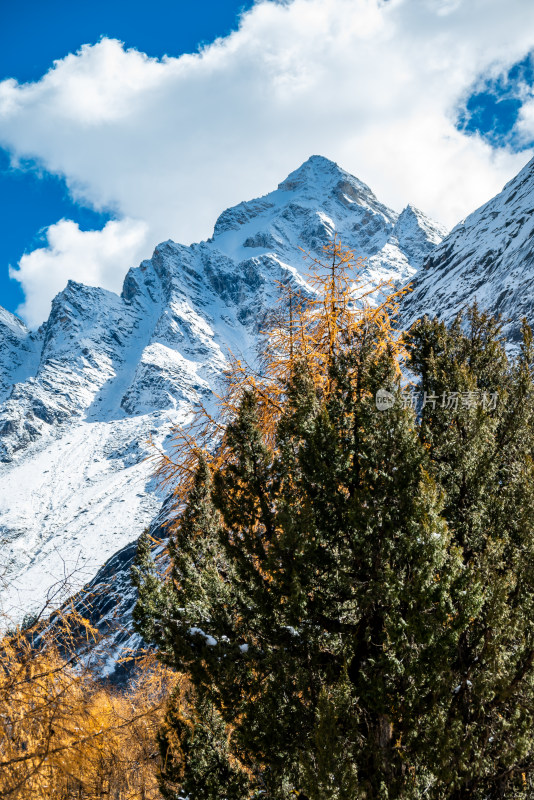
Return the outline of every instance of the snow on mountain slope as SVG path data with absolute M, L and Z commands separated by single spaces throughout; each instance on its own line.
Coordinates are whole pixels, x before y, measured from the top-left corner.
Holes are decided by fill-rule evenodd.
M 390 276 L 392 264 L 396 262 L 392 272 L 402 281 L 412 276 L 427 256 L 446 234 L 446 230 L 410 205 L 400 215 L 380 203 L 368 187 L 332 162 L 319 156 L 313 156 L 279 185 L 278 189 L 258 200 L 243 203 L 222 213 L 217 221 L 211 243 L 238 263 L 250 256 L 250 250 L 255 256 L 273 251 L 297 266 L 303 261 L 300 248 L 320 255 L 325 244 L 337 233 L 344 244 L 369 259 L 369 267 L 375 270 L 384 269 L 384 275 Z M 399 272 L 399 263 L 403 263 L 403 271 Z
M 323 157 L 313 156 L 267 196 L 237 205 L 221 214 L 210 240 L 186 247 L 168 240 L 157 247 L 152 257 L 127 273 L 120 297 L 107 291 L 71 282 L 54 300 L 50 316 L 37 333 L 29 333 L 14 316 L 0 312 L 0 390 L 5 398 L 0 405 L 0 531 L 10 587 L 1 593 L 4 610 L 18 614 L 40 603 L 48 587 L 77 565 L 81 567 L 71 585 L 80 585 L 113 553 L 132 540 L 151 522 L 161 502 L 151 477 L 152 463 L 146 460 L 149 434 L 163 445 L 172 424 L 184 420 L 200 397 L 206 403 L 224 368 L 229 349 L 253 362 L 262 323 L 278 298 L 277 281 L 286 280 L 305 286 L 306 265 L 301 248 L 320 256 L 324 245 L 338 232 L 342 243 L 367 258 L 367 276 L 374 282 L 390 278 L 406 284 L 446 231 L 409 205 L 400 215 L 381 204 L 367 186 Z
M 169 424 L 166 418 L 160 420 L 155 415 L 112 422 L 82 422 L 68 426 L 44 446 L 34 448 L 30 456 L 16 461 L 1 475 L 0 518 L 0 535 L 4 541 L 2 555 L 10 586 L 1 592 L 3 611 L 16 618 L 42 607 L 46 599 L 64 599 L 91 578 L 97 568 L 109 555 L 138 534 L 158 512 L 161 500 L 150 478 L 150 464 L 143 460 L 148 452 L 146 441 L 151 433 L 156 436 Z
M 407 298 L 404 309 L 404 319 L 408 323 L 424 314 L 437 315 L 448 321 L 462 308 L 476 299 L 481 307 L 493 313 L 500 313 L 511 321 L 505 323 L 505 332 L 511 342 L 517 339 L 521 317 L 526 316 L 532 324 L 534 317 L 534 158 L 504 188 L 502 192 L 458 224 L 429 256 L 414 282 L 414 292 Z
M 41 345 L 38 335 L 32 334 L 18 318 L 0 306 L 0 403 L 8 396 L 14 383 L 19 381 L 23 381 L 35 371 L 38 364 Z

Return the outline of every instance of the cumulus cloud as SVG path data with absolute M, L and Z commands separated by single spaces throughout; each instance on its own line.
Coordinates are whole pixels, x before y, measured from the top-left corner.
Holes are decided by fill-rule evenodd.
M 34 159 L 43 169 L 64 176 L 74 197 L 99 209 L 113 209 L 119 219 L 141 220 L 146 226 L 145 246 L 170 237 L 185 243 L 210 236 L 216 216 L 230 204 L 267 192 L 312 153 L 324 154 L 369 184 L 381 200 L 399 211 L 409 201 L 450 226 L 493 195 L 525 162 L 530 154 L 493 148 L 479 137 L 460 132 L 455 127 L 456 109 L 482 74 L 503 72 L 534 48 L 534 5 L 520 0 L 386 0 L 262 0 L 243 16 L 238 30 L 195 54 L 157 60 L 106 38 L 56 62 L 38 83 L 20 85 L 12 79 L 0 83 L 0 142 L 17 159 Z M 53 245 L 38 256 L 24 256 L 18 276 L 28 294 L 30 284 L 42 300 L 33 304 L 33 320 L 46 315 L 53 290 L 44 269 L 88 281 L 73 259 L 69 273 L 67 248 L 57 253 Z M 102 271 L 101 284 L 111 289 L 123 275 L 126 259 L 110 258 Z M 104 228 L 101 246 L 93 248 L 103 256 L 108 239 Z M 62 264 L 57 271 L 50 266 L 57 257 Z M 98 272 L 92 265 L 90 281 Z
M 119 221 L 109 221 L 101 231 L 82 231 L 76 223 L 68 220 L 61 220 L 47 229 L 47 245 L 21 257 L 18 270 L 10 269 L 10 275 L 21 282 L 25 290 L 25 301 L 19 310 L 21 314 L 31 327 L 37 327 L 43 320 L 43 290 L 45 290 L 47 305 L 53 296 L 64 288 L 69 279 L 90 285 L 104 287 L 116 292 L 120 291 L 123 275 L 146 243 L 147 228 L 144 223 L 126 219 Z

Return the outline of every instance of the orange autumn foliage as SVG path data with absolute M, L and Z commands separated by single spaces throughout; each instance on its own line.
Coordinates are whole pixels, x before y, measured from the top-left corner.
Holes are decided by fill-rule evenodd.
M 0 797 L 12 800 L 151 800 L 160 797 L 157 784 L 158 749 L 157 734 L 164 720 L 164 708 L 169 692 L 183 680 L 150 659 L 139 665 L 138 678 L 127 690 L 120 690 L 97 680 L 84 665 L 84 657 L 96 641 L 96 633 L 86 621 L 71 611 L 63 616 L 60 626 L 40 625 L 6 634 L 0 641 Z M 87 648 L 80 653 L 79 629 L 84 631 Z
M 170 454 L 157 451 L 158 466 L 156 472 L 162 487 L 171 488 L 174 498 L 174 511 L 168 518 L 178 520 L 191 487 L 200 455 L 207 460 L 214 472 L 227 461 L 228 455 L 224 434 L 227 423 L 234 418 L 244 392 L 251 391 L 257 399 L 259 419 L 267 445 L 273 445 L 276 427 L 280 418 L 289 377 L 298 361 L 304 362 L 319 391 L 326 397 L 330 390 L 329 365 L 338 348 L 354 347 L 361 350 L 367 336 L 374 338 L 376 359 L 386 350 L 393 354 L 398 371 L 406 355 L 401 332 L 392 325 L 401 300 L 410 288 L 396 289 L 392 280 L 373 282 L 364 277 L 365 259 L 344 248 L 336 235 L 324 248 L 324 257 L 320 259 L 303 252 L 312 265 L 305 284 L 279 283 L 280 296 L 278 309 L 270 316 L 256 368 L 230 354 L 223 395 L 217 397 L 216 417 L 201 405 L 190 423 L 173 431 L 173 443 Z

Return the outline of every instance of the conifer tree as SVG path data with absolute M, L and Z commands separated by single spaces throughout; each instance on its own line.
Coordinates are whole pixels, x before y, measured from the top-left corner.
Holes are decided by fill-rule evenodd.
M 455 615 L 460 634 L 454 650 L 448 654 L 449 690 L 436 700 L 436 725 L 429 730 L 428 755 L 441 788 L 434 796 L 455 799 L 532 798 L 534 791 L 534 631 L 532 624 L 534 609 L 534 429 L 532 332 L 524 321 L 520 354 L 514 362 L 507 358 L 499 321 L 473 308 L 465 316 L 459 315 L 450 328 L 435 320 L 422 320 L 412 329 L 409 344 L 411 364 L 428 401 L 421 412 L 420 436 L 429 452 L 432 474 L 446 492 L 444 513 L 453 537 L 462 554 L 461 578 L 458 584 Z
M 242 798 L 260 790 L 263 796 L 280 799 L 299 793 L 302 798 L 328 797 L 355 798 L 417 797 L 424 773 L 413 730 L 430 713 L 437 674 L 441 674 L 440 653 L 453 647 L 457 639 L 451 590 L 460 565 L 441 514 L 442 497 L 426 467 L 427 455 L 418 435 L 414 411 L 398 402 L 386 414 L 376 411 L 376 390 L 385 389 L 398 398 L 401 345 L 389 322 L 397 297 L 372 306 L 366 303 L 366 290 L 360 291 L 360 309 L 354 304 L 354 287 L 346 270 L 352 259 L 334 242 L 327 271 L 317 273 L 318 299 L 301 303 L 297 328 L 278 329 L 264 377 L 247 376 L 238 364 L 227 406 L 234 412 L 215 457 L 202 453 L 193 478 L 176 495 L 187 502 L 171 533 L 172 576 L 164 587 L 154 587 L 150 568 L 136 572 L 141 597 L 136 613 L 139 630 L 158 645 L 162 659 L 192 676 L 198 708 L 213 707 L 224 721 L 230 760 L 250 777 Z M 201 736 L 185 761 L 182 789 L 207 756 Z M 223 769 L 218 785 L 198 797 L 225 797 Z M 175 788 L 162 784 L 167 797 L 178 797 Z

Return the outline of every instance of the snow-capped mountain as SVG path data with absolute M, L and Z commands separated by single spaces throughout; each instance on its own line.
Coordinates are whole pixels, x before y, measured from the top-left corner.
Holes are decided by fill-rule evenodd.
M 532 324 L 534 320 L 534 158 L 503 189 L 500 193 L 457 225 L 430 254 L 413 283 L 414 291 L 406 300 L 404 318 L 407 323 L 425 314 L 437 315 L 449 322 L 460 309 L 476 300 L 483 309 L 500 314 L 509 321 L 505 323 L 504 331 L 511 342 L 517 339 L 521 318 L 525 316 Z
M 149 437 L 162 446 L 173 424 L 185 419 L 198 399 L 208 400 L 225 365 L 228 349 L 253 361 L 262 322 L 278 298 L 277 280 L 291 280 L 304 286 L 306 266 L 301 248 L 321 256 L 323 246 L 338 232 L 343 244 L 366 257 L 369 280 L 393 279 L 404 285 L 439 243 L 446 231 L 410 205 L 399 215 L 379 202 L 370 188 L 325 158 L 314 155 L 267 196 L 240 204 L 222 213 L 209 240 L 186 247 L 170 241 L 159 244 L 152 257 L 127 273 L 121 295 L 71 282 L 54 300 L 48 321 L 36 332 L 29 332 L 14 315 L 0 311 L 0 532 L 10 588 L 1 593 L 5 611 L 32 609 L 43 600 L 49 587 L 74 570 L 72 589 L 84 583 L 109 556 L 137 537 L 156 515 L 162 500 L 151 477 Z

